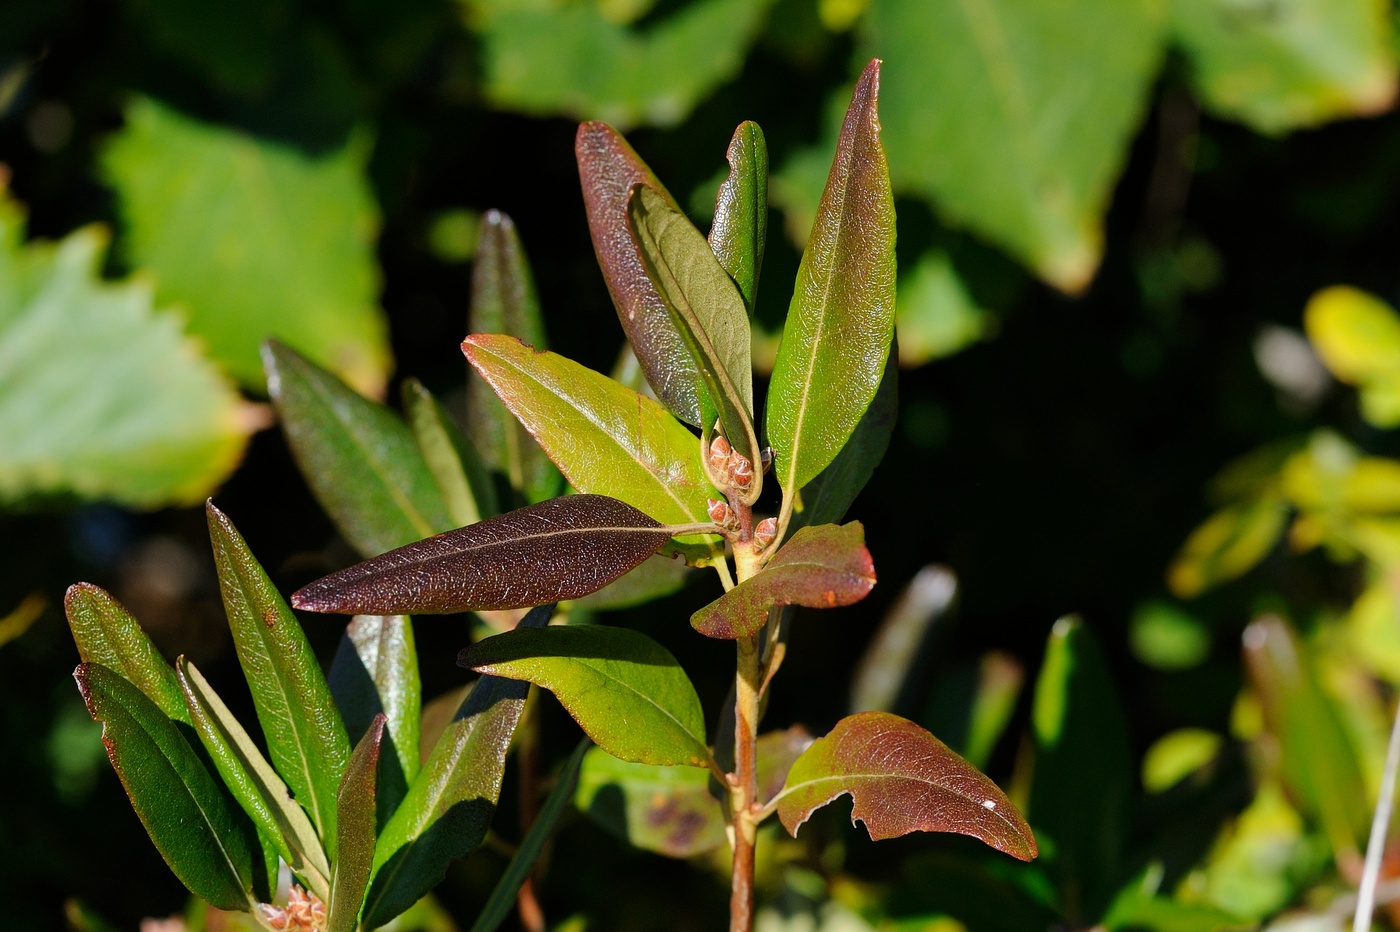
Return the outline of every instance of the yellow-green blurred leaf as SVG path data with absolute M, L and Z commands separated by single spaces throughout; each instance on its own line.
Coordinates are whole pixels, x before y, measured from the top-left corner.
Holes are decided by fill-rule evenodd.
M 906 366 L 917 366 L 937 358 L 951 355 L 994 332 L 995 322 L 988 312 L 976 304 L 958 276 L 948 255 L 937 249 L 922 256 L 915 267 L 899 277 L 896 304 L 896 323 L 900 364 Z
M 1130 646 L 1135 656 L 1143 663 L 1161 670 L 1182 670 L 1199 665 L 1209 655 L 1211 644 L 1210 633 L 1200 621 L 1174 604 L 1162 601 L 1153 601 L 1140 606 L 1135 610 L 1130 622 Z
M 1190 535 L 1168 569 L 1167 582 L 1173 593 L 1182 598 L 1193 597 L 1218 584 L 1237 578 L 1261 561 L 1275 545 L 1284 529 L 1287 511 L 1283 503 L 1274 497 L 1252 503 L 1226 507 L 1213 515 Z
M 1199 770 L 1213 760 L 1224 740 L 1219 734 L 1200 728 L 1183 728 L 1168 733 L 1152 744 L 1144 756 L 1142 764 L 1142 784 L 1149 793 L 1161 793 Z
M 1353 604 L 1346 618 L 1346 638 L 1359 661 L 1369 670 L 1394 685 L 1400 685 L 1400 608 L 1393 582 L 1386 579 L 1378 579 L 1371 584 Z
M 1379 427 L 1393 427 L 1400 423 L 1400 317 L 1388 304 L 1365 292 L 1347 286 L 1335 286 L 1320 291 L 1311 298 L 1304 312 L 1305 331 L 1324 362 L 1337 378 L 1360 388 L 1363 417 Z

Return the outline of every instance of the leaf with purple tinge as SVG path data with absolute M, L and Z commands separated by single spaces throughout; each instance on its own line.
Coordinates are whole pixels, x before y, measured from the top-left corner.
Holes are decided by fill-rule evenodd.
M 82 660 L 101 664 L 116 671 L 139 688 L 172 719 L 190 724 L 190 719 L 176 674 L 151 641 L 139 623 L 117 600 L 104 590 L 89 583 L 79 583 L 70 587 L 65 596 L 65 612 Z
M 382 740 L 386 732 L 387 718 L 381 713 L 375 717 L 351 756 L 337 792 L 337 848 L 326 927 L 327 932 L 354 932 L 365 892 L 369 883 L 375 850 L 377 779 Z
M 777 804 L 778 817 L 793 835 L 815 810 L 848 793 L 853 799 L 852 819 L 863 822 L 873 840 L 882 840 L 915 831 L 943 831 L 969 835 L 1025 862 L 1037 856 L 1038 849 L 1029 825 L 996 785 L 926 731 L 910 721 L 888 713 L 865 712 L 842 719 L 829 734 L 813 743 L 793 764 Z
M 691 623 L 699 632 L 713 638 L 734 639 L 752 636 L 762 628 L 771 607 L 792 604 L 821 609 L 849 605 L 865 597 L 876 582 L 872 559 L 864 545 L 863 526 L 857 521 L 843 526 L 829 525 L 801 529 L 775 555 L 763 570 L 692 615 Z
M 745 121 L 736 128 L 727 152 L 730 172 L 718 191 L 714 220 L 707 240 L 718 261 L 739 288 L 750 316 L 754 309 L 757 286 L 765 249 L 767 226 L 768 153 L 764 136 L 756 122 Z
M 624 762 L 596 746 L 585 755 L 575 797 L 577 807 L 603 828 L 637 848 L 675 858 L 691 858 L 724 846 L 726 821 L 718 801 L 710 791 L 711 773 L 693 768 Z
M 347 614 L 452 613 L 464 611 L 513 609 L 580 597 L 598 589 L 636 567 L 671 538 L 668 528 L 621 501 L 598 495 L 572 495 L 546 501 L 408 545 L 315 581 L 292 594 L 292 605 L 303 610 Z

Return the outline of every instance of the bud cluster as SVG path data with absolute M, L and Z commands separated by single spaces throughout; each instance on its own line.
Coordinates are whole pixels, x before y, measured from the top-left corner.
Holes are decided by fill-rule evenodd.
M 309 893 L 296 884 L 290 888 L 288 905 L 284 908 L 269 904 L 258 904 L 258 908 L 268 926 L 275 930 L 288 930 L 288 932 L 321 932 L 325 929 L 327 916 L 326 905 L 313 893 Z
M 749 459 L 734 449 L 723 436 L 716 436 L 710 446 L 708 457 L 709 472 L 713 481 L 722 488 L 732 487 L 740 491 L 750 489 L 753 479 L 753 465 Z

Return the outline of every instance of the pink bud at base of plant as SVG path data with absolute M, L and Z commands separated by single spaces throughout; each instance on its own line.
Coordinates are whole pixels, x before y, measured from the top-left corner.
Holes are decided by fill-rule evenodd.
M 775 518 L 769 517 L 758 523 L 754 530 L 753 539 L 753 546 L 756 551 L 763 551 L 771 544 L 775 537 L 777 529 L 777 522 Z

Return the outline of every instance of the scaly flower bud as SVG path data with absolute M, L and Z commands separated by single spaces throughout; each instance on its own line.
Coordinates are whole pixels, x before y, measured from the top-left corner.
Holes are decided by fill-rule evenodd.
M 755 528 L 753 535 L 753 546 L 756 551 L 763 551 L 773 542 L 777 529 L 777 522 L 774 517 L 764 518 Z
M 732 452 L 729 457 L 728 468 L 733 483 L 738 489 L 745 490 L 751 486 L 753 478 L 753 470 L 751 462 L 739 452 Z
M 727 502 L 719 499 L 707 499 L 707 509 L 710 519 L 717 525 L 721 527 L 730 527 L 736 522 Z

